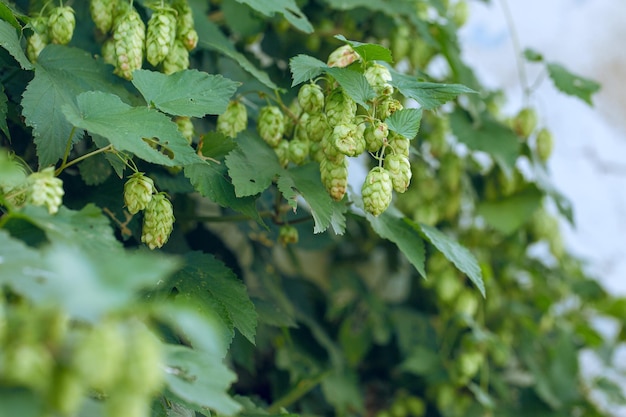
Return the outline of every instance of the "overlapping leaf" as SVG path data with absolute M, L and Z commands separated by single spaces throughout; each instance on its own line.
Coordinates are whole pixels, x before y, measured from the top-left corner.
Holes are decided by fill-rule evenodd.
M 592 80 L 573 74 L 560 64 L 551 63 L 547 65 L 548 72 L 556 87 L 562 92 L 566 94 L 578 97 L 590 105 L 592 105 L 592 95 L 596 93 L 600 88 L 600 84 Z
M 350 45 L 359 55 L 364 60 L 368 62 L 377 60 L 392 63 L 393 61 L 392 55 L 390 50 L 381 45 L 368 43 L 363 43 L 346 39 L 343 35 L 336 35 L 335 38 L 340 40 Z
M 293 26 L 306 33 L 310 33 L 313 32 L 313 27 L 304 14 L 298 7 L 295 0 L 237 0 L 238 2 L 246 4 L 266 16 L 272 16 L 276 13 L 282 14 Z
M 414 77 L 399 73 L 399 72 L 392 70 L 392 79 L 391 84 L 399 90 L 405 97 L 413 99 L 419 103 L 424 109 L 429 110 L 433 109 L 447 102 L 455 99 L 458 95 L 476 93 L 475 91 L 461 84 L 448 84 L 424 82 L 420 82 Z
M 6 21 L 0 19 L 0 46 L 8 51 L 20 65 L 23 69 L 28 70 L 33 69 L 32 65 L 24 53 L 17 35 L 16 28 Z M 1 3 L 0 6 L 4 6 Z
M 389 129 L 411 140 L 416 136 L 419 130 L 423 111 L 420 109 L 406 108 L 395 112 L 389 117 L 384 120 Z

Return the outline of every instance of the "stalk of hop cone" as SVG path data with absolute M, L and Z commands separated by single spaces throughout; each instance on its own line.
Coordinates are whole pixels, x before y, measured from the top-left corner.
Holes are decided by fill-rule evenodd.
M 347 159 L 343 156 L 339 161 L 335 162 L 328 159 L 322 159 L 320 166 L 321 180 L 330 196 L 335 200 L 338 201 L 342 200 L 346 192 L 348 174 Z
M 236 137 L 238 133 L 246 129 L 247 125 L 247 109 L 245 105 L 238 101 L 230 101 L 225 112 L 218 116 L 217 121 L 217 131 L 227 136 L 234 138 Z
M 135 214 L 140 211 L 145 209 L 151 201 L 156 190 L 152 179 L 139 172 L 137 172 L 130 177 L 124 186 L 124 201 L 127 208 L 131 214 Z
M 378 216 L 386 210 L 390 204 L 392 199 L 393 184 L 389 173 L 383 167 L 374 167 L 367 175 L 361 191 L 365 210 L 375 216 Z
M 316 84 L 312 83 L 307 83 L 302 86 L 299 91 L 297 96 L 299 104 L 303 111 L 311 115 L 316 114 L 322 111 L 324 104 L 324 95 L 322 90 L 320 86 Z
M 176 37 L 176 16 L 173 9 L 156 9 L 148 21 L 146 39 L 146 59 L 155 67 L 164 60 L 169 53 L 174 41 Z
M 38 16 L 30 19 L 30 26 L 32 27 L 33 33 L 27 40 L 26 54 L 30 61 L 35 63 L 41 51 L 50 43 L 50 39 L 48 27 L 48 18 L 43 16 Z
M 73 8 L 69 6 L 62 7 L 56 7 L 50 12 L 48 24 L 49 24 L 49 32 L 50 38 L 53 43 L 64 45 L 68 44 L 72 38 L 76 23 Z
M 147 245 L 151 249 L 160 248 L 167 242 L 173 229 L 173 224 L 175 220 L 173 213 L 173 208 L 171 203 L 163 193 L 160 193 L 152 196 L 152 198 L 145 208 L 142 231 L 141 241 Z
M 370 63 L 364 73 L 365 78 L 378 96 L 390 96 L 393 92 L 393 86 L 389 83 L 392 79 L 391 73 L 387 67 L 377 63 Z
M 164 73 L 169 75 L 189 68 L 189 53 L 180 39 L 176 39 L 173 44 L 168 55 L 164 59 L 162 64 L 162 68 Z
M 412 175 L 409 159 L 403 155 L 395 154 L 390 154 L 385 157 L 384 164 L 384 168 L 387 170 L 392 181 L 393 188 L 396 192 L 401 193 L 405 192 L 408 188 Z
M 351 123 L 356 115 L 357 105 L 341 88 L 337 88 L 328 95 L 325 105 L 325 111 L 329 125 L 333 127 L 341 123 Z
M 175 0 L 172 6 L 177 12 L 178 18 L 176 28 L 176 35 L 177 39 L 181 40 L 186 49 L 190 51 L 196 47 L 198 40 L 198 35 L 194 28 L 193 14 L 187 0 Z
M 114 23 L 113 36 L 115 48 L 116 62 L 116 67 L 114 72 L 118 75 L 128 80 L 132 79 L 132 72 L 142 67 L 145 42 L 145 25 L 137 11 L 133 7 L 116 18 Z
M 283 136 L 285 128 L 285 123 L 284 116 L 279 107 L 275 106 L 264 106 L 259 113 L 259 118 L 257 124 L 257 129 L 259 134 L 263 139 L 267 143 L 272 147 L 276 147 Z
M 103 33 L 107 33 L 113 28 L 113 22 L 118 1 L 119 0 L 90 0 L 90 13 L 96 27 Z
M 54 167 L 49 167 L 39 172 L 32 173 L 27 179 L 29 186 L 27 197 L 27 202 L 36 206 L 46 206 L 50 214 L 55 214 L 62 203 L 62 198 L 64 193 L 62 180 L 54 176 Z

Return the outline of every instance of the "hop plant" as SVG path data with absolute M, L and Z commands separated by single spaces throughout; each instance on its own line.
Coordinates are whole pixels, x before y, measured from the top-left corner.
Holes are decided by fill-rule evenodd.
M 302 86 L 299 91 L 297 96 L 299 104 L 303 111 L 309 114 L 316 114 L 321 112 L 323 108 L 324 104 L 324 95 L 322 90 L 320 86 L 316 84 L 312 83 L 307 83 Z
M 174 120 L 178 128 L 182 135 L 187 141 L 190 145 L 193 139 L 194 131 L 194 127 L 190 117 L 182 116 L 177 116 Z
M 189 53 L 180 39 L 176 39 L 173 43 L 170 49 L 170 53 L 164 58 L 162 65 L 163 72 L 168 75 L 177 72 L 182 71 L 189 68 Z
M 526 107 L 520 110 L 513 120 L 513 130 L 522 138 L 528 138 L 537 126 L 537 114 L 534 109 Z
M 360 59 L 359 54 L 349 45 L 343 45 L 332 52 L 329 56 L 327 62 L 328 66 L 333 67 L 345 67 Z
M 366 143 L 366 148 L 368 152 L 376 152 L 386 143 L 389 132 L 387 124 L 379 120 L 375 120 L 365 128 L 364 134 L 364 138 Z
M 299 237 L 298 230 L 294 226 L 288 225 L 282 225 L 279 231 L 278 241 L 281 245 L 286 246 L 290 244 L 294 244 L 298 243 Z
M 364 207 L 367 212 L 375 216 L 378 216 L 386 210 L 390 204 L 392 199 L 393 183 L 388 171 L 384 168 L 380 167 L 375 167 L 370 170 L 361 189 Z
M 73 8 L 69 6 L 55 7 L 50 13 L 48 22 L 50 39 L 54 43 L 64 45 L 68 44 L 72 38 L 76 23 Z
M 384 163 L 384 167 L 388 172 L 392 182 L 393 188 L 396 192 L 401 193 L 405 192 L 408 188 L 412 175 L 410 163 L 408 158 L 402 155 L 396 154 L 390 154 L 385 157 Z
M 30 174 L 27 180 L 28 185 L 27 202 L 36 206 L 46 206 L 50 214 L 55 214 L 62 203 L 62 198 L 64 193 L 62 180 L 54 176 L 54 167 L 48 167 L 41 171 Z
M 131 393 L 142 395 L 150 395 L 155 394 L 159 390 L 163 383 L 162 361 L 163 357 L 162 344 L 156 336 L 142 323 L 138 321 L 128 323 L 128 333 L 126 337 L 127 346 L 125 359 L 123 364 L 124 372 L 122 379 L 126 388 Z M 163 201 L 168 201 L 165 197 Z
M 393 94 L 393 86 L 388 82 L 392 80 L 391 73 L 387 67 L 377 63 L 370 63 L 364 73 L 366 79 L 378 96 L 387 96 Z
M 338 201 L 342 200 L 346 192 L 347 186 L 348 171 L 347 164 L 347 159 L 344 157 L 337 162 L 327 159 L 322 159 L 320 164 L 321 180 L 330 196 L 335 200 Z
M 151 178 L 145 176 L 143 173 L 137 172 L 130 177 L 124 186 L 124 199 L 126 207 L 131 214 L 135 214 L 142 210 L 144 210 L 152 200 L 155 189 L 153 181 Z
M 108 33 L 112 29 L 114 17 L 118 1 L 116 0 L 90 0 L 90 13 L 96 27 L 103 33 Z
M 356 114 L 357 106 L 353 99 L 348 96 L 341 88 L 335 88 L 328 96 L 325 105 L 326 114 L 329 125 L 333 127 L 341 123 L 351 123 Z
M 234 138 L 236 137 L 238 133 L 246 129 L 247 125 L 247 110 L 244 104 L 238 101 L 230 101 L 225 112 L 218 116 L 217 121 L 217 131 L 227 136 Z
M 285 129 L 285 123 L 284 116 L 279 107 L 275 106 L 264 106 L 259 113 L 259 118 L 257 124 L 257 129 L 259 134 L 263 139 L 267 143 L 272 147 L 276 147 L 283 136 Z
M 48 18 L 43 16 L 38 16 L 30 19 L 30 25 L 33 30 L 33 34 L 28 38 L 26 50 L 27 56 L 31 62 L 35 62 L 41 52 L 50 41 L 50 38 L 48 28 Z
M 152 196 L 152 198 L 145 208 L 142 231 L 141 241 L 146 244 L 151 249 L 160 248 L 167 242 L 173 229 L 174 218 L 172 205 L 163 192 Z
M 146 58 L 154 67 L 163 61 L 168 54 L 176 37 L 176 18 L 174 10 L 162 8 L 154 11 L 148 22 L 146 38 Z
M 132 79 L 132 72 L 142 67 L 143 56 L 144 52 L 145 30 L 145 25 L 137 11 L 133 7 L 117 17 L 114 22 L 113 37 L 115 49 L 116 64 L 115 73 L 120 76 L 128 80 Z

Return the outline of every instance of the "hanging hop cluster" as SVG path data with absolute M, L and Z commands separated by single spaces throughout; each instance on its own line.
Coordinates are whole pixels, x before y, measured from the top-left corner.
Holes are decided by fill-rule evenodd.
M 62 198 L 64 194 L 63 184 L 62 180 L 54 176 L 54 167 L 48 167 L 41 171 L 30 174 L 27 178 L 26 202 L 36 206 L 45 206 L 50 214 L 56 214 L 62 203 Z
M 26 53 L 31 62 L 36 62 L 41 51 L 50 43 L 65 45 L 69 43 L 73 36 L 76 24 L 73 7 L 68 6 L 53 7 L 48 14 L 40 14 L 30 19 L 30 26 L 33 32 L 27 39 Z

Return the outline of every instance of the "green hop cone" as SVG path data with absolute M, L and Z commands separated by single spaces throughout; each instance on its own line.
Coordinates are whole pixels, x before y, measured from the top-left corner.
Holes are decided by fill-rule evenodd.
M 389 97 L 387 97 L 379 103 L 376 109 L 376 114 L 379 119 L 384 120 L 391 115 L 397 111 L 403 109 L 403 105 L 401 104 L 399 100 Z
M 156 9 L 148 21 L 146 39 L 146 58 L 151 65 L 156 66 L 163 61 L 168 54 L 176 37 L 176 17 L 174 11 L 169 9 Z
M 309 143 L 305 141 L 295 139 L 289 142 L 289 160 L 298 165 L 302 165 L 306 160 L 309 155 Z
M 168 240 L 173 228 L 173 224 L 175 220 L 172 205 L 163 192 L 152 196 L 152 198 L 145 208 L 142 231 L 141 241 L 147 245 L 150 249 L 161 248 Z
M 327 97 L 325 105 L 325 111 L 329 125 L 333 127 L 341 123 L 352 123 L 353 120 L 356 114 L 357 106 L 355 102 L 340 88 L 335 88 Z
M 391 37 L 391 47 L 392 55 L 395 61 L 398 62 L 405 58 L 408 54 L 411 49 L 411 45 L 413 41 L 411 34 L 411 29 L 406 25 L 400 25 L 395 28 L 394 32 Z
M 342 162 L 346 155 L 338 150 L 340 149 L 335 146 L 332 133 L 328 132 L 324 137 L 320 143 L 321 148 L 325 158 L 330 160 L 336 163 Z
M 390 176 L 386 169 L 379 167 L 375 167 L 369 172 L 361 189 L 364 207 L 367 212 L 375 216 L 378 216 L 386 210 L 390 204 L 392 199 L 393 184 Z
M 461 178 L 463 171 L 463 161 L 459 156 L 452 152 L 449 152 L 442 156 L 440 160 L 439 177 L 442 183 L 446 188 L 448 190 L 454 192 L 460 188 L 461 182 Z
M 513 129 L 517 135 L 523 138 L 528 138 L 537 126 L 537 114 L 534 109 L 526 107 L 520 110 L 513 120 Z
M 27 202 L 36 206 L 46 206 L 50 214 L 55 214 L 62 203 L 62 198 L 64 193 L 62 180 L 54 176 L 54 167 L 48 167 L 41 171 L 30 174 L 27 180 L 28 184 Z
M 452 8 L 452 19 L 456 26 L 460 28 L 460 27 L 464 26 L 467 21 L 469 17 L 469 7 L 468 3 L 464 0 L 458 0 Z
M 298 230 L 294 226 L 288 225 L 282 225 L 279 231 L 278 241 L 282 246 L 286 246 L 290 244 L 294 244 L 298 243 L 299 237 Z
M 378 120 L 374 120 L 372 123 L 368 124 L 364 132 L 364 136 L 366 143 L 366 148 L 368 152 L 376 152 L 383 146 L 387 139 L 389 132 L 387 124 Z
M 26 54 L 30 61 L 35 63 L 40 53 L 50 41 L 48 26 L 48 18 L 43 16 L 38 16 L 31 19 L 30 23 L 33 33 L 27 40 Z
M 412 175 L 410 163 L 408 158 L 402 155 L 396 154 L 389 154 L 385 157 L 384 164 L 384 168 L 387 170 L 392 181 L 393 188 L 396 192 L 401 193 L 405 192 L 408 189 Z
M 131 214 L 135 214 L 140 211 L 145 209 L 151 201 L 155 192 L 156 192 L 152 178 L 147 177 L 142 173 L 139 172 L 132 175 L 124 185 L 124 201 L 127 208 Z
M 259 113 L 259 118 L 257 124 L 257 130 L 262 139 L 272 147 L 276 147 L 283 136 L 285 129 L 285 119 L 283 114 L 279 107 L 275 106 L 264 106 Z
M 344 156 L 338 163 L 327 159 L 322 159 L 320 166 L 321 180 L 330 196 L 336 201 L 341 201 L 346 193 L 348 173 L 347 160 Z
M 378 96 L 388 96 L 393 94 L 393 86 L 389 83 L 392 79 L 389 69 L 383 65 L 374 62 L 369 64 L 364 73 L 365 78 Z
M 331 140 L 333 144 L 337 149 L 340 152 L 345 155 L 350 157 L 357 156 L 357 144 L 358 126 L 349 122 L 348 124 L 339 124 L 334 127 Z
M 360 59 L 359 54 L 349 45 L 343 45 L 335 50 L 330 54 L 328 58 L 327 63 L 329 67 L 345 67 Z
M 178 17 L 176 27 L 176 36 L 182 43 L 189 52 L 196 47 L 198 40 L 198 35 L 194 27 L 194 22 L 192 10 L 186 0 L 175 0 L 171 6 L 176 10 Z
M 172 45 L 170 49 L 170 53 L 166 56 L 162 63 L 162 68 L 164 73 L 169 75 L 177 72 L 185 70 L 189 68 L 189 53 L 180 39 L 176 39 Z
M 247 109 L 244 104 L 238 101 L 230 101 L 225 112 L 219 115 L 217 119 L 217 131 L 227 136 L 234 138 L 236 137 L 238 133 L 246 129 L 247 125 Z
M 50 38 L 53 43 L 64 45 L 68 44 L 72 38 L 76 23 L 73 8 L 69 6 L 62 7 L 57 7 L 51 10 L 48 21 Z
M 109 38 L 103 42 L 101 49 L 101 55 L 105 62 L 114 66 L 117 64 L 117 59 L 115 49 L 115 43 L 113 38 Z
M 321 144 L 321 143 L 309 141 L 309 154 L 312 160 L 317 161 L 315 162 L 321 163 L 322 160 L 326 158 L 323 151 Z
M 137 321 L 129 323 L 126 338 L 127 347 L 126 352 L 125 359 L 121 365 L 123 370 L 123 374 L 121 378 L 123 384 L 130 392 L 141 395 L 152 395 L 157 393 L 163 385 L 164 377 L 162 369 L 163 353 L 163 347 L 161 341 L 142 323 Z
M 299 104 L 303 111 L 310 114 L 316 114 L 322 111 L 324 104 L 324 95 L 322 89 L 319 85 L 312 83 L 307 83 L 302 86 L 299 91 L 297 96 Z
M 390 131 L 388 137 L 388 147 L 392 153 L 405 156 L 405 157 L 409 157 L 410 149 L 410 140 L 407 138 L 393 131 Z
M 137 11 L 133 8 L 121 14 L 114 20 L 113 37 L 115 50 L 116 64 L 114 73 L 128 80 L 132 80 L 132 71 L 142 68 L 145 42 L 145 25 Z
M 288 165 L 290 158 L 290 142 L 284 139 L 281 139 L 278 144 L 275 148 L 273 148 L 278 158 L 279 162 L 282 167 L 286 167 Z
M 179 116 L 174 118 L 175 123 L 176 123 L 179 130 L 190 145 L 192 143 L 194 134 L 194 127 L 190 117 L 183 116 Z
M 138 395 L 134 393 L 127 392 L 123 389 L 119 389 L 112 393 L 109 398 L 105 401 L 104 416 L 107 417 L 147 417 L 151 416 L 151 407 L 152 399 L 150 396 Z
M 90 13 L 96 27 L 103 33 L 108 33 L 112 29 L 115 11 L 117 6 L 118 0 L 90 0 Z
M 307 136 L 311 142 L 321 142 L 324 137 L 329 131 L 328 120 L 327 122 L 326 114 L 321 112 L 310 115 L 307 121 L 306 126 Z
M 539 158 L 543 163 L 547 162 L 551 155 L 553 150 L 554 143 L 552 133 L 546 128 L 542 128 L 537 134 L 536 138 L 535 147 L 536 153 Z
M 49 403 L 55 411 L 64 416 L 75 416 L 79 410 L 84 399 L 87 390 L 87 386 L 83 382 L 80 376 L 74 369 L 59 366 L 55 370 L 49 394 Z

